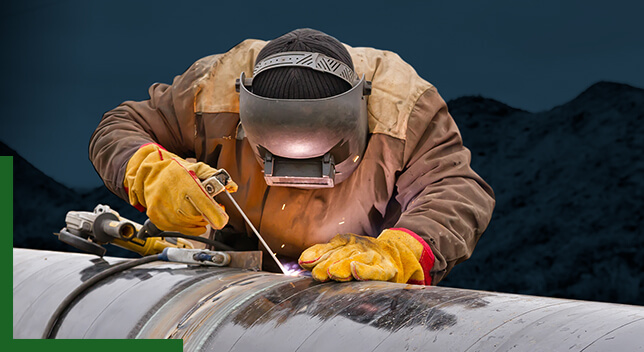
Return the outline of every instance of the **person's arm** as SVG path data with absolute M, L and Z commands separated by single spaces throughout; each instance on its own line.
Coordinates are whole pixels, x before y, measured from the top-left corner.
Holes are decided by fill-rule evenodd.
M 430 271 L 431 283 L 435 285 L 457 264 L 470 257 L 478 240 L 490 221 L 495 202 L 493 190 L 470 168 L 470 151 L 464 147 L 458 128 L 448 112 L 446 104 L 433 86 L 420 97 L 410 116 L 405 144 L 404 161 L 405 166 L 397 180 L 397 194 L 396 199 L 401 206 L 403 212 L 394 227 L 411 230 L 429 245 L 435 259 Z
M 128 200 L 128 195 L 123 185 L 126 166 L 131 157 L 141 146 L 151 143 L 156 143 L 171 152 L 183 158 L 193 156 L 195 127 L 194 114 L 194 81 L 206 72 L 207 66 L 203 65 L 200 60 L 194 64 L 183 74 L 175 78 L 172 85 L 156 83 L 149 88 L 150 99 L 138 102 L 132 101 L 126 101 L 114 109 L 105 113 L 97 128 L 90 139 L 89 156 L 95 168 L 109 189 L 123 199 Z
M 401 163 L 402 169 L 396 183 L 397 191 L 395 199 L 401 206 L 401 214 L 394 226 L 383 230 L 377 238 L 352 234 L 340 234 L 327 243 L 317 244 L 304 251 L 298 260 L 303 269 L 311 270 L 314 279 L 321 281 L 373 280 L 420 284 L 436 284 L 457 264 L 470 256 L 479 238 L 489 223 L 495 202 L 492 190 L 470 167 L 470 152 L 464 147 L 455 123 L 447 111 L 445 103 L 432 86 L 420 97 L 410 115 Z
M 197 236 L 205 232 L 207 224 L 218 230 L 227 223 L 228 217 L 224 210 L 203 188 L 201 181 L 215 174 L 217 170 L 201 162 L 195 163 L 186 162 L 185 158 L 194 156 L 195 130 L 194 106 L 197 80 L 208 72 L 209 65 L 203 65 L 203 59 L 194 64 L 183 75 L 176 77 L 172 85 L 155 84 L 149 89 L 150 99 L 142 102 L 127 101 L 104 115 L 90 142 L 90 158 L 108 188 L 113 192 L 141 211 L 145 211 L 150 220 L 160 229 L 166 231 L 176 231 L 189 235 Z M 236 190 L 236 184 L 231 180 L 225 187 L 232 192 Z

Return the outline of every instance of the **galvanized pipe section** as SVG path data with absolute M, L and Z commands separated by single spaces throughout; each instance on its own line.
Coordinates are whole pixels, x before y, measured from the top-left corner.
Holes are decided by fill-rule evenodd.
M 61 320 L 56 338 L 175 338 L 184 340 L 184 351 L 247 351 L 254 350 L 277 351 L 401 351 L 629 351 L 644 349 L 644 307 L 516 295 L 438 287 L 427 287 L 379 282 L 315 283 L 309 278 L 225 268 L 200 267 L 154 261 L 123 272 L 98 283 L 75 301 Z M 39 338 L 49 318 L 68 293 L 92 276 L 125 258 L 102 258 L 80 254 L 14 249 L 13 308 L 13 338 Z

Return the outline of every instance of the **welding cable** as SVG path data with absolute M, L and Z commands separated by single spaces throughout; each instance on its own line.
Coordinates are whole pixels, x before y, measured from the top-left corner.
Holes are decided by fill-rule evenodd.
M 173 238 L 173 237 L 186 239 L 201 242 L 212 246 L 214 250 L 235 251 L 232 247 L 218 241 L 197 236 L 185 235 L 179 232 L 171 231 L 163 231 L 154 225 L 148 218 L 135 236 L 141 239 L 144 239 L 148 237 L 162 237 Z
M 215 250 L 234 251 L 235 249 L 225 244 L 218 241 L 196 236 L 186 235 L 182 234 L 178 232 L 173 232 L 165 231 L 158 234 L 151 235 L 149 234 L 145 237 L 159 237 L 172 238 L 174 237 L 187 239 L 204 243 L 213 246 Z
M 155 254 L 136 259 L 125 261 L 115 265 L 93 276 L 81 284 L 63 299 L 56 310 L 50 318 L 44 330 L 42 337 L 44 339 L 51 339 L 56 335 L 62 319 L 74 301 L 88 289 L 100 281 L 113 275 L 134 267 L 155 261 L 160 260 L 159 255 Z

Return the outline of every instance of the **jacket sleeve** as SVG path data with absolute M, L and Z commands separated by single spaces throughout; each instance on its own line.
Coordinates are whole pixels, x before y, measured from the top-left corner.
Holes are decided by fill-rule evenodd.
M 156 83 L 149 88 L 150 99 L 138 102 L 132 101 L 126 101 L 114 109 L 105 113 L 97 128 L 91 137 L 89 147 L 89 157 L 95 168 L 107 187 L 114 193 L 127 201 L 127 193 L 124 189 L 123 182 L 127 162 L 140 146 L 149 143 L 156 143 L 162 145 L 165 149 L 183 157 L 193 156 L 194 152 L 195 119 L 194 114 L 194 85 L 195 79 L 203 75 L 207 67 L 199 62 L 194 63 L 183 75 L 175 77 L 172 85 Z
M 396 199 L 401 206 L 402 214 L 395 226 L 412 230 L 428 243 L 435 257 L 435 263 L 430 272 L 433 284 L 437 284 L 454 266 L 470 257 L 477 242 L 490 221 L 495 202 L 492 188 L 470 168 L 470 152 L 463 145 L 460 133 L 454 121 L 448 112 L 447 105 L 433 86 L 420 97 L 411 113 L 408 123 L 404 155 L 404 167 L 396 182 L 398 192 Z

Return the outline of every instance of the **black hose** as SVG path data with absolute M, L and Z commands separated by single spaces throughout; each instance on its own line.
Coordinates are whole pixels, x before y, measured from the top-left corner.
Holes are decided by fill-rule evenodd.
M 60 325 L 58 322 L 63 318 L 74 301 L 79 296 L 92 286 L 102 280 L 112 275 L 140 265 L 159 260 L 159 255 L 155 254 L 136 259 L 125 261 L 115 265 L 93 276 L 89 279 L 81 284 L 62 300 L 53 314 L 50 318 L 46 326 L 42 336 L 43 339 L 49 339 L 54 338 Z
M 183 238 L 204 243 L 213 246 L 215 250 L 234 251 L 232 247 L 218 241 L 196 236 L 185 235 L 178 232 L 172 232 L 164 231 L 157 235 L 147 235 L 147 237 L 167 237 L 169 238 L 174 237 Z
M 200 242 L 213 246 L 213 250 L 235 251 L 232 247 L 218 241 L 197 236 L 185 235 L 179 232 L 171 231 L 162 231 L 154 224 L 148 218 L 138 232 L 136 236 L 141 239 L 144 239 L 148 237 L 172 237 L 183 238 Z

